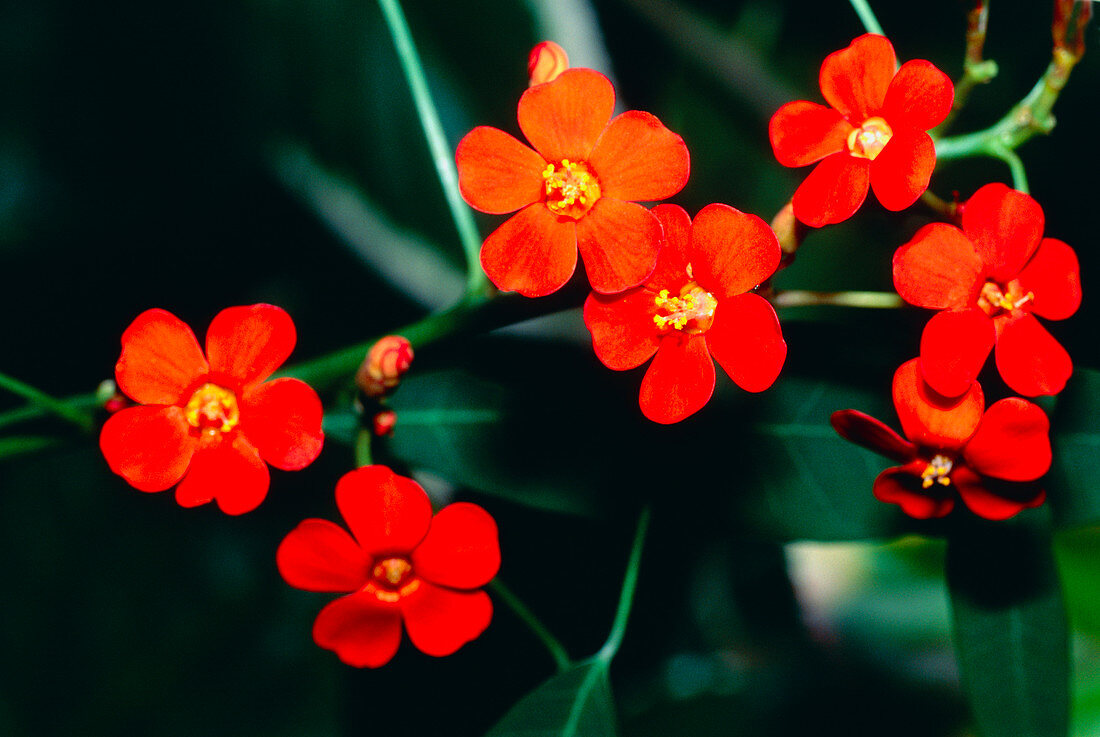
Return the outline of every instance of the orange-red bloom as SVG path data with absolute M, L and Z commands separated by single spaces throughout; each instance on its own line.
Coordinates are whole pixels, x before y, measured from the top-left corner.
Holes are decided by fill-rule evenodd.
M 292 319 L 281 308 L 266 304 L 226 308 L 216 315 L 207 332 L 205 355 L 189 326 L 163 309 L 150 309 L 138 316 L 122 335 L 122 352 L 115 371 L 119 390 L 141 405 L 117 411 L 103 425 L 99 443 L 110 468 L 137 489 L 149 492 L 164 490 L 178 483 L 175 499 L 186 508 L 216 500 L 223 512 L 237 515 L 254 509 L 265 498 L 269 484 L 268 464 L 284 470 L 298 470 L 310 464 L 319 454 L 323 443 L 321 402 L 314 391 L 302 381 L 287 378 L 265 381 L 290 355 L 297 339 Z
M 447 656 L 482 634 L 492 617 L 492 602 L 481 588 L 496 575 L 500 562 L 497 528 L 491 516 L 478 505 L 461 502 L 449 505 L 433 517 L 429 498 L 418 484 L 378 465 L 360 468 L 343 476 L 336 486 L 336 503 L 352 534 L 328 520 L 306 519 L 287 535 L 277 550 L 278 571 L 291 586 L 313 592 L 351 592 L 323 607 L 313 627 L 314 640 L 320 647 L 334 651 L 343 662 L 356 667 L 378 667 L 390 661 L 400 645 L 402 621 L 414 645 L 427 655 Z
M 926 190 L 935 164 L 935 149 L 927 130 L 942 122 L 950 110 L 955 95 L 950 79 L 927 60 L 911 60 L 898 69 L 894 50 L 887 38 L 867 33 L 825 59 L 820 71 L 820 88 L 829 107 L 807 101 L 787 102 L 770 120 L 769 135 L 777 159 L 783 166 L 800 167 L 821 161 L 798 188 L 793 199 L 794 212 L 800 221 L 815 227 L 841 222 L 856 213 L 871 188 L 884 208 L 897 211 L 908 207 Z
M 656 356 L 643 378 L 639 402 L 644 415 L 655 422 L 676 423 L 702 408 L 712 395 L 716 377 L 712 356 L 736 384 L 749 391 L 761 392 L 773 384 L 784 362 L 787 350 L 774 309 L 764 298 L 749 291 L 772 275 L 780 262 L 780 248 L 773 232 L 761 219 L 721 204 L 710 204 L 697 214 L 694 223 L 679 205 L 659 205 L 653 211 L 663 225 L 667 240 L 651 278 L 642 286 L 618 295 L 590 294 L 584 306 L 584 320 L 592 335 L 595 354 L 609 369 L 629 370 Z
M 1054 394 L 1061 391 L 1072 372 L 1071 358 L 1034 316 L 1055 320 L 1064 319 L 1076 312 L 1081 300 L 1079 265 L 1073 249 L 1059 239 L 1043 238 L 1044 220 L 1042 209 L 1035 200 L 1002 184 L 988 184 L 979 189 L 962 208 L 962 228 L 940 223 L 926 225 L 893 255 L 894 285 L 903 299 L 917 306 L 941 310 L 928 321 L 921 338 L 921 355 L 924 378 L 939 393 L 954 397 L 966 391 L 981 369 L 995 344 L 995 364 L 1007 385 L 1022 395 Z
M 467 203 L 481 211 L 494 214 L 517 213 L 488 236 L 481 249 L 481 264 L 495 286 L 531 297 L 548 295 L 563 286 L 575 271 L 578 247 L 593 290 L 613 294 L 638 285 L 652 272 L 662 240 L 660 223 L 639 201 L 661 200 L 679 192 L 689 177 L 689 156 L 684 141 L 647 112 L 629 111 L 611 119 L 616 94 L 608 79 L 592 69 L 567 69 L 551 82 L 535 85 L 522 94 L 518 107 L 518 124 L 534 150 L 503 131 L 489 127 L 477 127 L 462 139 L 456 153 L 460 190 Z
M 984 394 L 976 381 L 962 398 L 949 399 L 935 393 L 921 378 L 918 358 L 903 364 L 894 375 L 893 398 L 907 441 L 881 422 L 855 410 L 842 410 L 832 414 L 832 425 L 841 436 L 903 464 L 883 471 L 875 480 L 873 490 L 879 500 L 897 504 L 910 516 L 922 519 L 946 516 L 954 507 L 957 496 L 973 513 L 991 520 L 1007 519 L 1025 508 L 1041 505 L 1046 495 L 1037 480 L 1048 471 L 1052 460 L 1048 419 L 1040 407 L 1020 398 L 1004 398 L 984 410 Z

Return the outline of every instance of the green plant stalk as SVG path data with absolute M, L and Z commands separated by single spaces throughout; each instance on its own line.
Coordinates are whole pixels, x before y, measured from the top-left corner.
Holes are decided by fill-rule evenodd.
M 572 667 L 572 663 L 564 647 L 522 601 L 507 587 L 498 578 L 494 578 L 488 585 L 489 589 L 515 613 L 518 618 L 522 621 L 543 644 L 553 659 L 559 673 L 563 672 Z
M 867 32 L 872 34 L 885 35 L 882 28 L 866 0 L 849 0 L 851 5 L 859 17 Z
M 400 4 L 397 0 L 379 0 L 379 4 L 394 42 L 430 151 L 449 208 L 460 238 L 467 264 L 466 295 L 481 295 L 486 293 L 490 286 L 480 264 L 481 239 L 471 212 L 461 197 L 458 185 L 458 176 L 453 156 L 428 87 L 421 62 Z
M 904 306 L 904 302 L 897 293 L 861 291 L 820 292 L 801 290 L 777 290 L 770 300 L 776 308 L 822 305 L 877 309 L 892 309 Z
M 617 653 L 621 645 L 629 618 L 637 585 L 641 556 L 651 516 L 651 511 L 648 505 L 641 512 L 637 526 L 614 620 L 609 636 L 594 658 L 609 664 Z
M 354 455 L 356 466 L 359 467 L 368 466 L 373 464 L 372 447 L 372 442 L 373 438 L 371 430 L 362 427 L 357 433 L 354 448 Z
M 64 401 L 53 397 L 25 383 L 0 372 L 0 388 L 11 392 L 26 399 L 47 413 L 53 414 L 75 425 L 85 431 L 90 431 L 93 426 L 93 416 L 88 412 L 83 411 Z M 15 409 L 14 413 L 8 413 L 8 417 L 14 416 L 20 419 L 28 419 L 26 413 Z

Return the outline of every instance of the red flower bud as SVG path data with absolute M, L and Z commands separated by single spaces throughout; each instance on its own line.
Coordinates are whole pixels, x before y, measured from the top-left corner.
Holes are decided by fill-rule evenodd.
M 398 385 L 401 377 L 408 369 L 414 356 L 412 346 L 406 338 L 399 336 L 386 336 L 373 345 L 358 372 L 356 378 L 357 385 L 368 397 L 379 398 L 392 392 Z
M 564 71 L 569 68 L 569 64 L 567 54 L 561 46 L 552 41 L 545 41 L 535 46 L 530 53 L 528 61 L 528 70 L 530 79 L 529 86 L 535 85 L 551 81 Z
M 387 409 L 379 412 L 373 417 L 372 424 L 372 431 L 375 436 L 392 436 L 396 425 L 397 417 L 396 413 L 392 410 Z

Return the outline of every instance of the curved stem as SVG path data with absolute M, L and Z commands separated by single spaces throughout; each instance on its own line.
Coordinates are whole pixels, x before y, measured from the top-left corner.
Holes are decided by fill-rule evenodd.
M 997 147 L 992 147 L 991 152 L 996 156 L 1001 159 L 1009 166 L 1013 179 L 1015 189 L 1025 194 L 1029 194 L 1029 188 L 1026 173 L 1022 159 L 1012 149 Z
M 85 431 L 90 431 L 93 426 L 93 416 L 89 413 L 78 409 L 65 401 L 51 396 L 25 383 L 7 375 L 0 373 L 0 388 L 21 396 L 44 411 L 55 415 L 75 425 Z M 9 417 L 15 416 L 19 419 L 27 419 L 26 411 L 14 410 L 13 413 L 7 413 Z
M 464 250 L 467 266 L 466 295 L 484 294 L 490 286 L 480 265 L 479 255 L 481 239 L 469 208 L 461 198 L 458 185 L 458 177 L 452 151 L 448 143 L 428 87 L 420 60 L 400 4 L 397 0 L 378 0 L 391 34 L 425 134 L 432 158 Z
M 882 28 L 866 0 L 848 0 L 859 17 L 867 32 L 872 34 L 885 35 Z
M 636 589 L 642 551 L 650 520 L 651 512 L 648 504 L 641 512 L 634 537 L 615 617 L 609 636 L 595 657 L 608 663 L 617 653 L 621 645 L 630 614 Z
M 499 599 L 504 602 L 544 645 L 555 662 L 558 672 L 563 672 L 571 667 L 572 663 L 564 647 L 521 600 L 496 577 L 487 585 Z

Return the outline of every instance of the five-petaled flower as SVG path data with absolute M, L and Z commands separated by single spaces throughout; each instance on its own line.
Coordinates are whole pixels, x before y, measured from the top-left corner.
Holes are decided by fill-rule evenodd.
M 973 513 L 991 520 L 1007 519 L 1025 508 L 1041 505 L 1046 495 L 1037 480 L 1049 469 L 1052 457 L 1049 436 L 1049 422 L 1041 407 L 1018 397 L 1000 399 L 983 412 L 984 396 L 979 384 L 975 381 L 963 397 L 951 399 L 938 394 L 922 380 L 918 358 L 903 364 L 894 375 L 893 400 L 907 441 L 880 421 L 855 410 L 839 410 L 831 416 L 833 427 L 845 438 L 903 464 L 883 471 L 874 481 L 873 492 L 879 500 L 897 504 L 910 516 L 922 519 L 945 516 L 953 509 L 957 495 Z
M 947 76 L 927 60 L 911 60 L 898 69 L 893 45 L 883 36 L 866 34 L 826 58 L 820 70 L 820 89 L 830 107 L 803 100 L 787 103 L 774 114 L 769 125 L 770 142 L 780 164 L 795 168 L 821 161 L 797 189 L 793 198 L 795 216 L 814 228 L 844 221 L 857 211 L 871 187 L 884 208 L 895 211 L 908 207 L 926 190 L 935 164 L 935 148 L 927 130 L 942 122 L 952 107 L 955 89 Z
M 487 237 L 481 249 L 481 264 L 495 286 L 531 297 L 548 295 L 563 286 L 575 272 L 578 248 L 593 290 L 613 294 L 638 285 L 652 272 L 663 237 L 657 219 L 637 201 L 662 200 L 681 191 L 689 175 L 689 155 L 683 140 L 648 113 L 631 110 L 611 119 L 616 94 L 608 78 L 588 68 L 564 70 L 555 80 L 533 86 L 522 95 L 518 105 L 518 125 L 535 150 L 497 128 L 477 127 L 462 139 L 456 153 L 461 194 L 473 208 L 497 215 L 519 211 Z
M 618 295 L 590 294 L 584 306 L 584 320 L 592 335 L 595 354 L 609 369 L 629 370 L 656 356 L 645 374 L 640 391 L 640 407 L 647 418 L 662 423 L 675 423 L 701 409 L 712 395 L 716 376 L 712 355 L 736 384 L 749 391 L 764 391 L 775 381 L 784 362 L 787 350 L 774 309 L 764 298 L 749 291 L 772 275 L 780 262 L 780 248 L 773 232 L 761 219 L 722 204 L 711 204 L 700 211 L 693 222 L 679 205 L 658 205 L 653 211 L 664 227 L 667 240 L 651 278 L 642 286 Z
M 298 470 L 310 464 L 322 449 L 322 404 L 313 389 L 298 379 L 286 378 L 265 381 L 288 357 L 297 341 L 294 325 L 287 312 L 270 304 L 226 308 L 216 315 L 207 331 L 205 355 L 189 326 L 163 309 L 150 309 L 138 316 L 122 335 L 122 352 L 115 371 L 119 390 L 141 405 L 120 410 L 105 421 L 99 444 L 111 469 L 140 491 L 154 492 L 176 485 L 176 501 L 188 508 L 215 500 L 224 513 L 239 514 L 255 509 L 265 497 L 270 483 L 267 463 L 284 470 Z
M 1067 318 L 1077 310 L 1081 299 L 1079 264 L 1073 249 L 1060 240 L 1043 237 L 1044 212 L 1035 200 L 1002 184 L 988 184 L 979 189 L 962 208 L 961 228 L 937 222 L 924 227 L 895 253 L 893 260 L 894 283 L 901 297 L 917 306 L 941 310 L 929 320 L 923 332 L 920 349 L 924 378 L 938 392 L 952 397 L 964 393 L 977 376 L 995 344 L 995 363 L 1005 383 L 1018 393 L 1029 396 L 1059 393 L 1072 372 L 1072 362 L 1068 354 L 1034 316 L 1055 320 Z
M 428 496 L 415 481 L 397 475 L 385 466 L 362 467 L 343 476 L 336 486 L 336 503 L 352 534 L 324 519 L 306 519 L 287 535 L 277 550 L 277 566 L 289 585 L 310 591 L 348 593 L 323 607 L 315 622 L 312 635 L 320 647 L 334 651 L 343 662 L 356 667 L 378 667 L 390 661 L 400 645 L 402 621 L 414 646 L 432 656 L 447 656 L 485 631 L 492 617 L 492 602 L 482 588 L 496 575 L 500 562 L 497 528 L 492 516 L 475 504 L 460 502 L 447 506 L 433 517 Z

